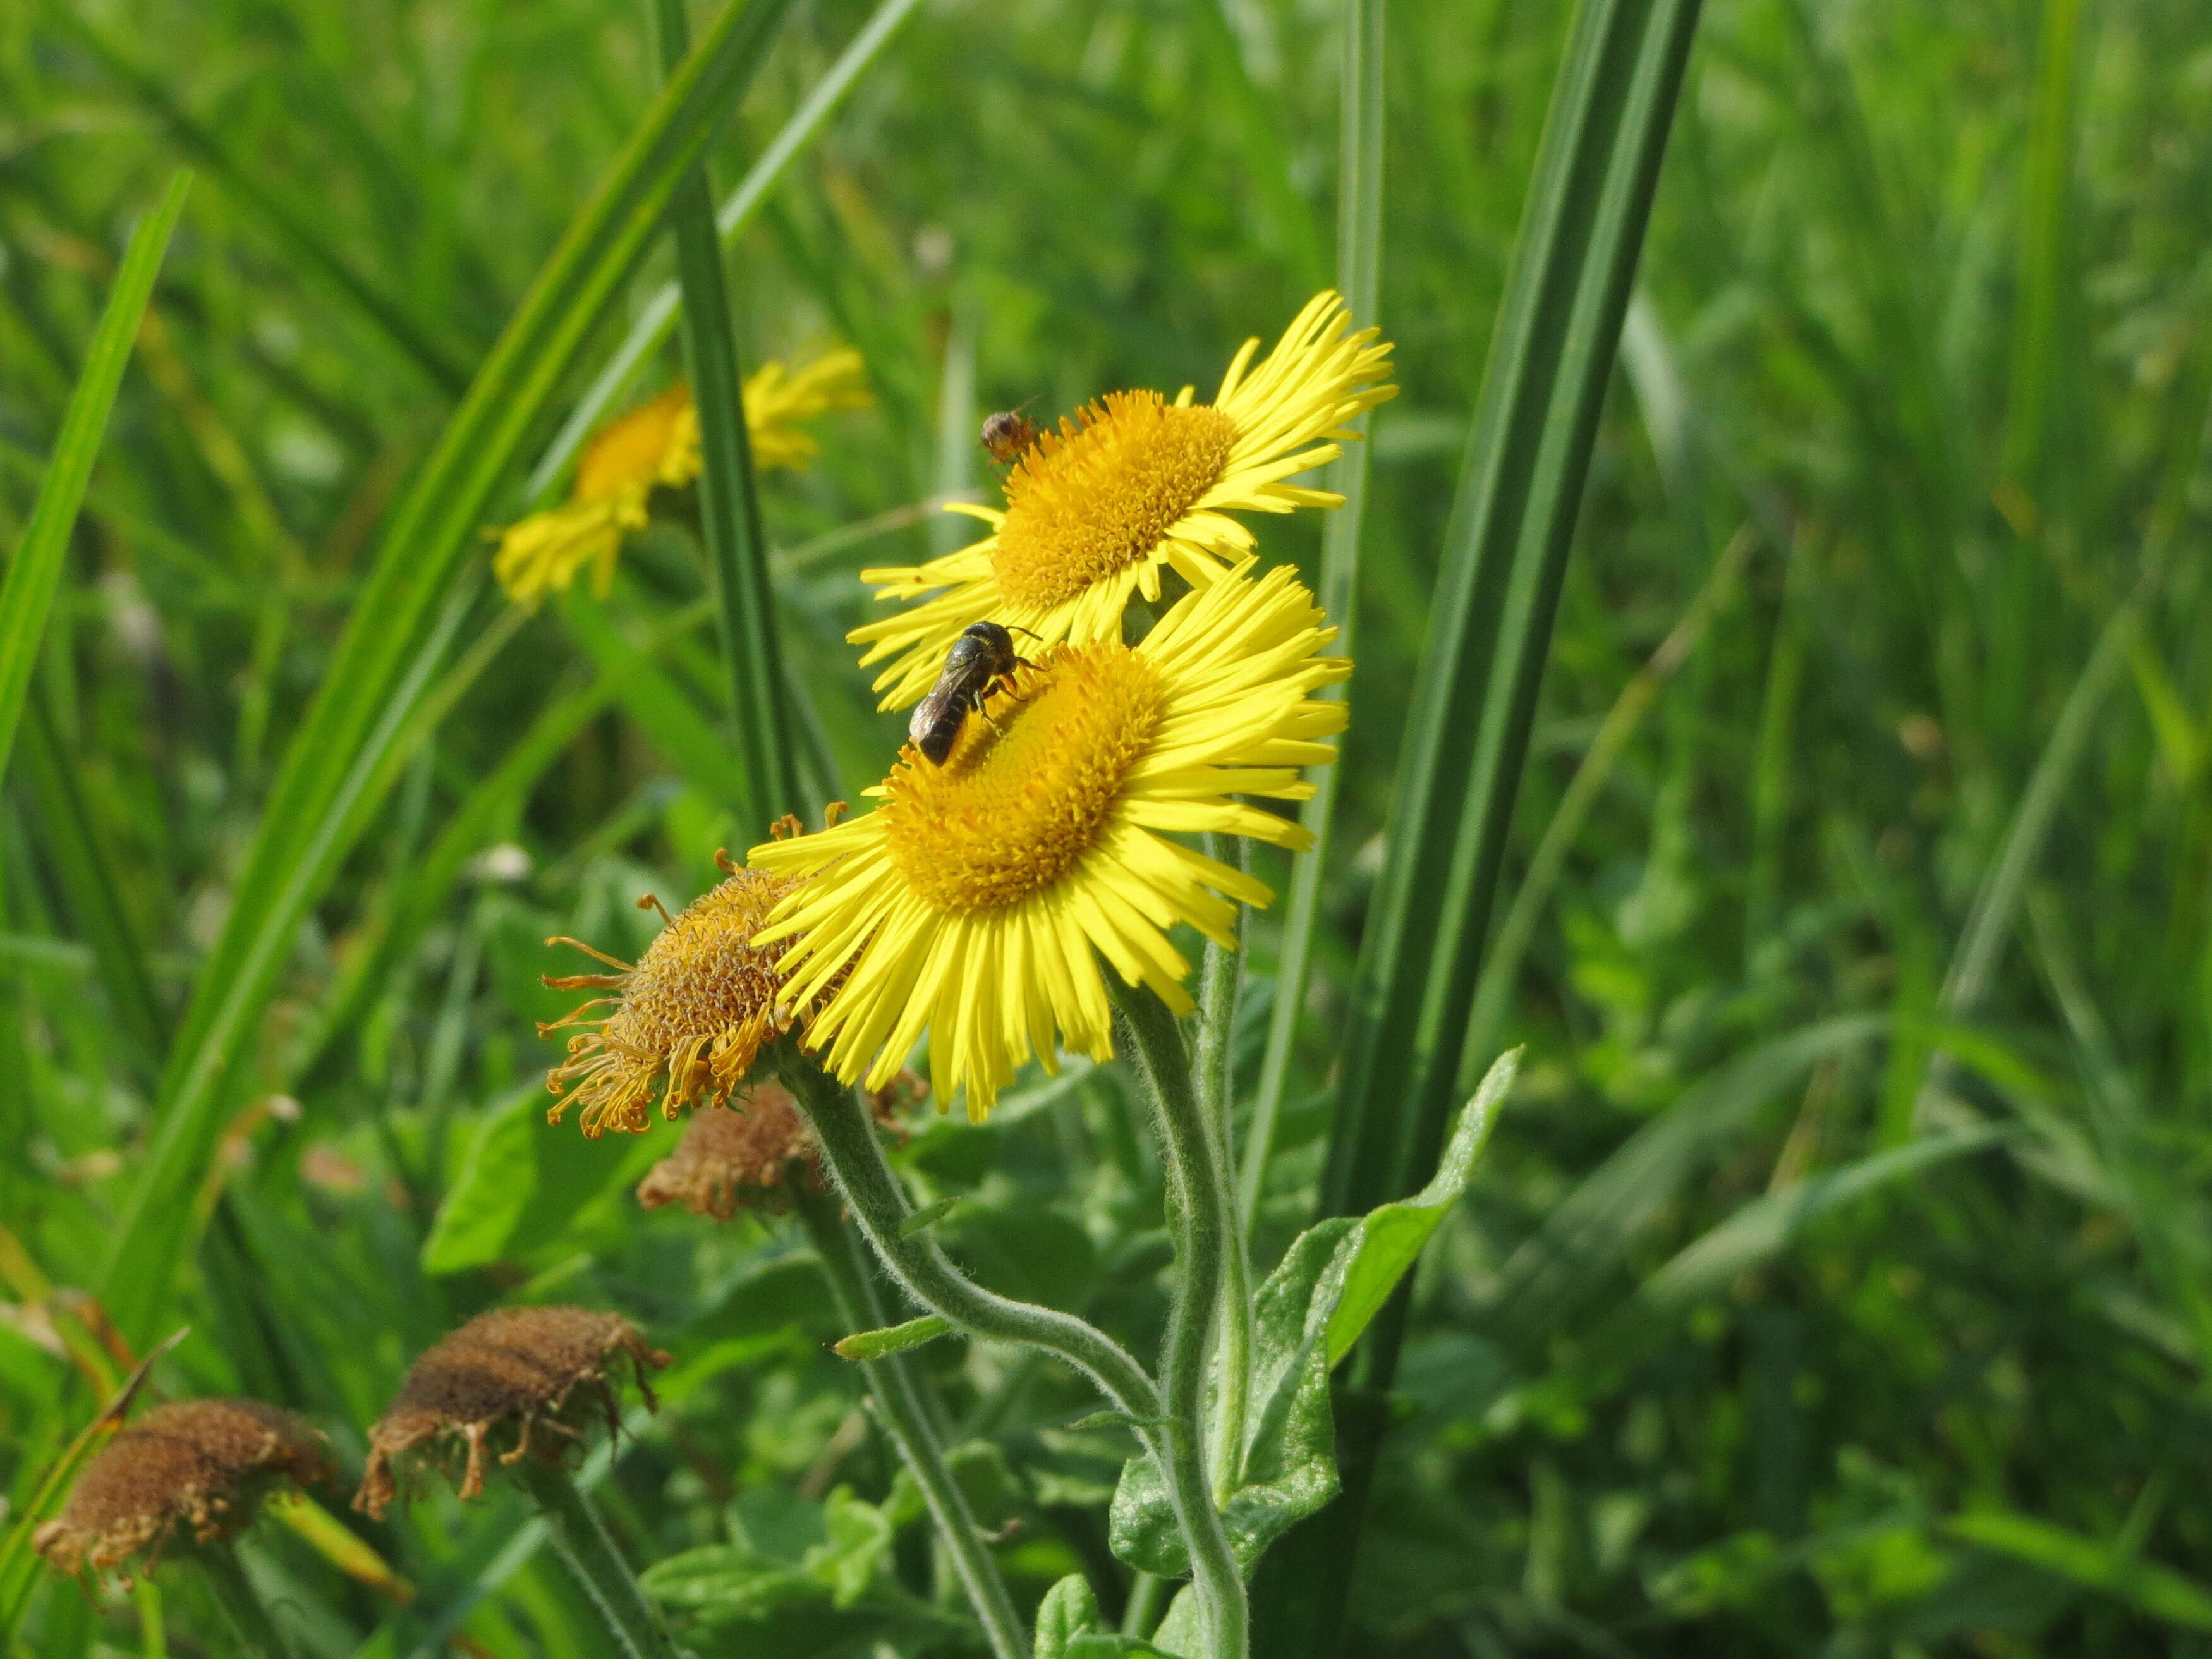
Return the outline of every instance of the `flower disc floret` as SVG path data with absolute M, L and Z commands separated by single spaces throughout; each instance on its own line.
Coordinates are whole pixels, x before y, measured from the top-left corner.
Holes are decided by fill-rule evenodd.
M 1260 341 L 1249 340 L 1232 362 L 1212 404 L 1196 404 L 1191 387 L 1170 402 L 1152 392 L 1111 392 L 1040 436 L 1017 460 L 1005 483 L 1005 508 L 955 506 L 984 521 L 991 533 L 958 552 L 921 565 L 863 570 L 879 599 L 917 602 L 848 635 L 867 647 L 863 664 L 892 659 L 874 683 L 885 709 L 913 704 L 931 690 L 952 643 L 969 623 L 986 619 L 1024 630 L 1042 643 L 1120 639 L 1122 614 L 1133 599 L 1159 599 L 1164 572 L 1171 568 L 1195 588 L 1213 582 L 1251 552 L 1255 536 L 1234 514 L 1338 506 L 1340 495 L 1289 482 L 1339 456 L 1342 442 L 1359 436 L 1347 423 L 1390 397 L 1390 347 L 1371 329 L 1352 332 L 1341 298 L 1326 291 L 1307 304 L 1267 358 L 1254 364 Z
M 1185 1012 L 1189 965 L 1166 937 L 1178 921 L 1232 945 L 1236 902 L 1265 905 L 1273 895 L 1255 879 L 1170 837 L 1214 830 L 1300 848 L 1310 839 L 1297 825 L 1233 797 L 1304 799 L 1313 793 L 1300 769 L 1334 758 L 1323 738 L 1342 729 L 1345 706 L 1310 694 L 1350 672 L 1348 662 L 1319 654 L 1334 633 L 1287 568 L 1255 578 L 1242 571 L 1184 596 L 1135 647 L 1107 639 L 1048 649 L 969 716 L 941 767 L 908 747 L 876 795 L 883 804 L 849 824 L 751 849 L 754 866 L 804 880 L 754 942 L 787 945 L 787 994 L 815 1009 L 804 1039 L 847 1082 L 884 1083 L 927 1030 L 932 1089 L 942 1106 L 964 1089 L 969 1116 L 979 1121 L 1031 1054 L 1051 1068 L 1061 1046 L 1103 1060 L 1111 1054 L 1110 1012 L 1098 958 Z

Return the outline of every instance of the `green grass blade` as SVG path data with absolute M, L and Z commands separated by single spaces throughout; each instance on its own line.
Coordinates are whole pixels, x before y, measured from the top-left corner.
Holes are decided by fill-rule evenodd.
M 165 1075 L 153 1146 L 133 1187 L 101 1275 L 101 1292 L 125 1332 L 143 1334 L 161 1304 L 190 1212 L 185 1198 L 198 1180 L 220 1127 L 225 1080 L 243 1055 L 306 909 L 329 878 L 394 769 L 390 763 L 413 702 L 434 684 L 439 611 L 526 434 L 541 416 L 580 348 L 653 240 L 678 184 L 750 81 L 785 11 L 785 0 L 738 0 L 722 13 L 649 109 L 601 183 L 580 208 L 501 337 L 382 538 L 377 557 L 319 690 L 290 744 L 236 889 L 238 898 L 204 970 Z
M 2212 1587 L 2161 1565 L 2140 1559 L 2131 1551 L 2024 1516 L 1993 1511 L 1958 1516 L 1945 1525 L 1944 1531 L 1960 1540 L 2014 1558 L 2087 1588 L 2119 1597 L 2151 1617 L 2191 1630 L 2212 1633 Z
M 765 834 L 775 818 L 804 808 L 793 755 L 772 583 L 741 390 L 742 373 L 731 316 L 710 185 L 704 161 L 696 163 L 680 184 L 671 212 L 683 305 L 683 346 L 700 429 L 702 466 L 698 492 L 702 540 L 743 769 L 739 838 L 747 842 Z M 665 65 L 672 73 L 679 66 L 689 39 L 684 0 L 657 0 L 656 12 Z
M 0 586 L 0 775 L 4 774 L 73 531 L 106 428 L 167 242 L 182 209 L 191 175 L 174 175 L 160 205 L 140 222 L 131 239 L 68 404 L 35 504 Z
M 467 371 L 453 352 L 433 337 L 428 327 L 345 259 L 320 225 L 313 205 L 273 187 L 217 130 L 194 118 L 171 94 L 161 76 L 136 63 L 125 48 L 77 8 L 62 9 L 76 39 L 92 52 L 109 75 L 167 127 L 177 146 L 220 180 L 225 193 L 249 210 L 283 248 L 299 258 L 449 396 L 458 396 L 469 383 Z
M 143 1081 L 156 1076 L 165 1048 L 168 1021 L 155 991 L 140 941 L 120 902 L 114 859 L 79 786 L 75 761 L 64 743 L 39 688 L 33 690 L 21 726 L 21 757 L 38 818 L 46 858 L 68 903 L 75 930 L 89 946 L 128 1057 Z
M 919 3 L 919 0 L 885 0 L 802 102 L 716 214 L 716 230 L 725 245 L 739 235 L 791 165 L 818 137 L 836 109 Z M 677 325 L 682 296 L 678 282 L 671 281 L 653 293 L 608 362 L 570 413 L 531 473 L 526 494 L 535 501 L 547 495 L 596 427 L 631 383 L 638 370 L 667 339 Z
M 1355 326 L 1378 321 L 1383 191 L 1386 0 L 1349 0 L 1344 9 L 1336 280 Z M 1238 1182 L 1239 1220 L 1249 1234 L 1261 1195 L 1287 1082 L 1309 971 L 1343 762 L 1313 770 L 1315 794 L 1300 815 L 1315 842 L 1295 862 L 1282 935 L 1273 1007 Z M 1350 656 L 1355 635 L 1359 547 L 1367 486 L 1370 446 L 1352 444 L 1330 468 L 1326 485 L 1346 498 L 1323 526 L 1317 598 L 1339 633 L 1331 653 Z M 1340 700 L 1348 694 L 1341 682 L 1316 695 Z M 1370 418 L 1363 415 L 1353 428 L 1364 432 Z
M 1323 1198 L 1328 1213 L 1361 1213 L 1410 1189 L 1413 1172 L 1432 1164 L 1456 1083 L 1459 1056 L 1587 465 L 1698 8 L 1695 0 L 1588 0 L 1577 11 L 1555 89 L 1443 550 L 1437 599 L 1401 763 L 1390 848 L 1364 939 Z M 1362 1374 L 1386 1384 L 1395 1360 L 1394 1323 L 1386 1314 Z
M 1436 601 L 1401 755 L 1386 865 L 1366 922 L 1322 1196 L 1327 1214 L 1359 1214 L 1408 1192 L 1437 1157 L 1447 1121 L 1479 965 L 1589 455 L 1698 11 L 1698 0 L 1586 0 L 1577 9 L 1556 81 L 1442 555 Z M 1335 1652 L 1383 1419 L 1347 1422 L 1339 1453 L 1346 1495 L 1296 1540 L 1268 1581 L 1257 1629 L 1285 1651 Z M 1352 1357 L 1354 1387 L 1366 1399 L 1389 1387 L 1403 1334 L 1403 1291 L 1384 1310 Z

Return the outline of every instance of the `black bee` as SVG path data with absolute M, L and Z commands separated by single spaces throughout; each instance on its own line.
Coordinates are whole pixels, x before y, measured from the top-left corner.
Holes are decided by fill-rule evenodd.
M 934 764 L 944 763 L 969 708 L 980 708 L 985 696 L 1018 666 L 1030 665 L 1016 653 L 1009 629 L 991 621 L 978 621 L 967 627 L 948 652 L 945 668 L 934 688 L 915 709 L 909 722 L 909 738 L 922 755 Z
M 1012 465 L 1039 437 L 1039 428 L 1024 415 L 1026 403 L 1018 409 L 992 413 L 982 423 L 979 441 L 999 465 Z

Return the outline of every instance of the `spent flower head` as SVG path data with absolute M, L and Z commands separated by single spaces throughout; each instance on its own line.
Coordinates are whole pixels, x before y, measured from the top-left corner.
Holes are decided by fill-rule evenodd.
M 582 1439 L 593 1416 L 603 1416 L 611 1433 L 619 1431 L 620 1416 L 609 1372 L 627 1355 L 648 1407 L 654 1404 L 646 1373 L 669 1362 L 667 1355 L 651 1347 L 634 1325 L 617 1315 L 567 1306 L 526 1306 L 493 1310 L 465 1323 L 417 1358 L 388 1412 L 370 1430 L 370 1455 L 353 1506 L 379 1518 L 400 1492 L 395 1466 L 423 1449 L 443 1449 L 457 1440 L 466 1449 L 465 1466 L 457 1494 L 466 1500 L 481 1493 L 489 1451 L 509 1464 L 533 1453 L 551 1462 Z
M 569 501 L 530 516 L 505 530 L 494 558 L 494 573 L 515 602 L 534 605 L 550 592 L 564 590 L 588 567 L 596 593 L 609 591 L 623 539 L 647 525 L 653 489 L 684 488 L 696 478 L 702 465 L 697 416 L 689 386 L 682 383 L 625 412 L 596 431 L 581 452 Z M 858 352 L 841 349 L 793 372 L 772 360 L 748 376 L 741 392 L 756 468 L 802 471 L 818 452 L 818 443 L 802 424 L 833 410 L 867 406 L 864 366 Z
M 563 937 L 547 942 L 574 945 L 617 971 L 545 978 L 555 989 L 590 988 L 617 994 L 593 998 L 559 1021 L 540 1025 L 540 1034 L 580 1027 L 568 1041 L 568 1059 L 549 1073 L 548 1089 L 562 1097 L 548 1112 L 556 1124 L 572 1101 L 581 1108 L 580 1123 L 586 1136 L 596 1138 L 610 1128 L 641 1133 L 657 1097 L 672 1120 L 689 1105 L 714 1106 L 728 1099 L 744 1082 L 763 1048 L 793 1023 L 781 963 L 785 947 L 751 943 L 770 914 L 797 884 L 792 878 L 738 867 L 718 853 L 727 878 L 667 921 L 635 966 Z
M 882 599 L 922 602 L 851 632 L 848 640 L 870 646 L 862 663 L 895 659 L 874 683 L 885 709 L 912 704 L 928 693 L 962 629 L 986 618 L 1025 632 L 1042 643 L 1121 639 L 1122 614 L 1133 596 L 1159 599 L 1163 570 L 1172 568 L 1195 587 L 1212 583 L 1251 552 L 1255 538 L 1231 512 L 1289 513 L 1299 507 L 1336 507 L 1341 496 L 1287 482 L 1337 457 L 1341 441 L 1358 436 L 1346 423 L 1396 393 L 1388 380 L 1391 347 L 1371 329 L 1352 332 L 1341 298 L 1324 291 L 1305 307 L 1267 357 L 1254 367 L 1256 337 L 1237 354 L 1212 404 L 1196 404 L 1188 387 L 1173 402 L 1146 390 L 1109 393 L 1037 438 L 1016 461 L 1005 485 L 1005 510 L 957 506 L 989 525 L 991 533 L 960 551 L 919 566 L 863 570 Z
M 699 1215 L 727 1221 L 739 1207 L 781 1212 L 796 1188 L 820 1194 L 829 1189 L 819 1147 L 792 1095 L 781 1084 L 764 1079 L 738 1094 L 726 1109 L 702 1111 L 694 1115 L 676 1150 L 652 1167 L 635 1191 L 645 1209 L 678 1203 Z M 888 1088 L 871 1093 L 870 1103 L 879 1124 L 894 1127 L 899 1106 L 921 1092 L 919 1081 L 902 1073 Z
M 216 1544 L 246 1528 L 262 1499 L 282 1486 L 327 1483 L 333 1473 L 321 1436 L 290 1413 L 255 1401 L 213 1398 L 158 1406 L 118 1432 L 83 1468 L 60 1514 L 36 1529 L 33 1547 L 61 1571 L 107 1571 L 137 1557 L 150 1571 L 167 1546 L 179 1538 L 185 1546 Z
M 986 698 L 981 718 L 966 720 L 941 765 L 907 746 L 884 783 L 867 792 L 883 804 L 850 823 L 752 848 L 753 866 L 805 884 L 780 903 L 756 944 L 782 947 L 791 997 L 813 1008 L 805 1041 L 844 1082 L 885 1083 L 927 1029 L 931 1087 L 942 1106 L 964 1087 L 969 1116 L 979 1121 L 1029 1054 L 1050 1066 L 1060 1045 L 1102 1060 L 1111 1054 L 1110 1013 L 1098 955 L 1128 983 L 1146 983 L 1180 1013 L 1194 1006 L 1182 986 L 1190 968 L 1166 936 L 1177 921 L 1232 946 L 1236 901 L 1263 906 L 1273 894 L 1252 878 L 1170 837 L 1213 830 L 1303 848 L 1311 837 L 1297 825 L 1233 797 L 1309 798 L 1300 769 L 1334 758 L 1323 738 L 1343 728 L 1346 706 L 1309 695 L 1350 673 L 1348 661 L 1319 654 L 1334 634 L 1291 571 L 1280 568 L 1256 579 L 1241 569 L 1188 593 L 1133 647 L 1114 638 L 1048 647 Z

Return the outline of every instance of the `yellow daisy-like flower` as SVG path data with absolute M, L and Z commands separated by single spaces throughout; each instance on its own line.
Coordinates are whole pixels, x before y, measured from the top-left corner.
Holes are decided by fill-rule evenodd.
M 1387 379 L 1391 347 L 1372 329 L 1352 332 L 1340 297 L 1324 291 L 1306 306 L 1266 359 L 1252 367 L 1260 340 L 1249 340 L 1232 362 L 1212 404 L 1196 404 L 1188 386 L 1173 403 L 1145 390 L 1110 393 L 1039 438 L 1018 460 L 1005 484 L 1006 510 L 957 506 L 989 525 L 992 533 L 958 552 L 920 566 L 863 570 L 880 599 L 925 599 L 899 614 L 853 630 L 849 641 L 870 645 L 862 664 L 896 658 L 873 684 L 886 710 L 918 702 L 933 686 L 951 644 L 968 624 L 987 618 L 1048 641 L 1119 639 L 1122 613 L 1134 594 L 1157 600 L 1164 567 L 1202 588 L 1250 552 L 1255 538 L 1231 512 L 1288 513 L 1301 506 L 1337 507 L 1341 496 L 1285 482 L 1338 457 L 1351 419 L 1396 395 Z
M 1273 895 L 1258 882 L 1168 837 L 1216 830 L 1302 848 L 1311 837 L 1296 823 L 1231 799 L 1238 793 L 1301 800 L 1312 793 L 1299 769 L 1334 758 L 1323 738 L 1343 728 L 1346 705 L 1309 695 L 1351 672 L 1346 660 L 1318 654 L 1335 633 L 1286 568 L 1255 578 L 1237 571 L 1184 596 L 1135 647 L 1112 638 L 1046 647 L 965 723 L 942 766 L 908 746 L 876 795 L 884 804 L 846 825 L 752 848 L 753 866 L 806 883 L 778 906 L 756 945 L 783 947 L 787 995 L 816 1009 L 805 1039 L 843 1080 L 881 1087 L 927 1027 L 932 1090 L 942 1105 L 964 1086 L 969 1116 L 978 1122 L 1030 1054 L 1051 1068 L 1058 1046 L 1103 1060 L 1111 1054 L 1109 1001 L 1094 949 L 1128 982 L 1146 984 L 1179 1012 L 1188 1012 L 1188 964 L 1165 932 L 1179 921 L 1231 945 L 1236 900 L 1264 906 Z
M 494 559 L 494 573 L 514 601 L 534 605 L 549 592 L 565 590 L 581 569 L 591 567 L 594 591 L 604 597 L 611 582 L 618 551 L 625 536 L 647 526 L 650 495 L 656 487 L 683 488 L 697 477 L 702 464 L 697 415 L 688 385 L 681 384 L 624 413 L 595 433 L 581 453 L 569 501 L 524 520 L 506 530 Z M 741 393 L 755 465 L 758 470 L 803 470 L 818 452 L 818 443 L 800 424 L 832 410 L 868 404 L 862 359 L 855 350 L 834 351 L 793 374 L 780 362 L 768 362 L 746 379 Z

